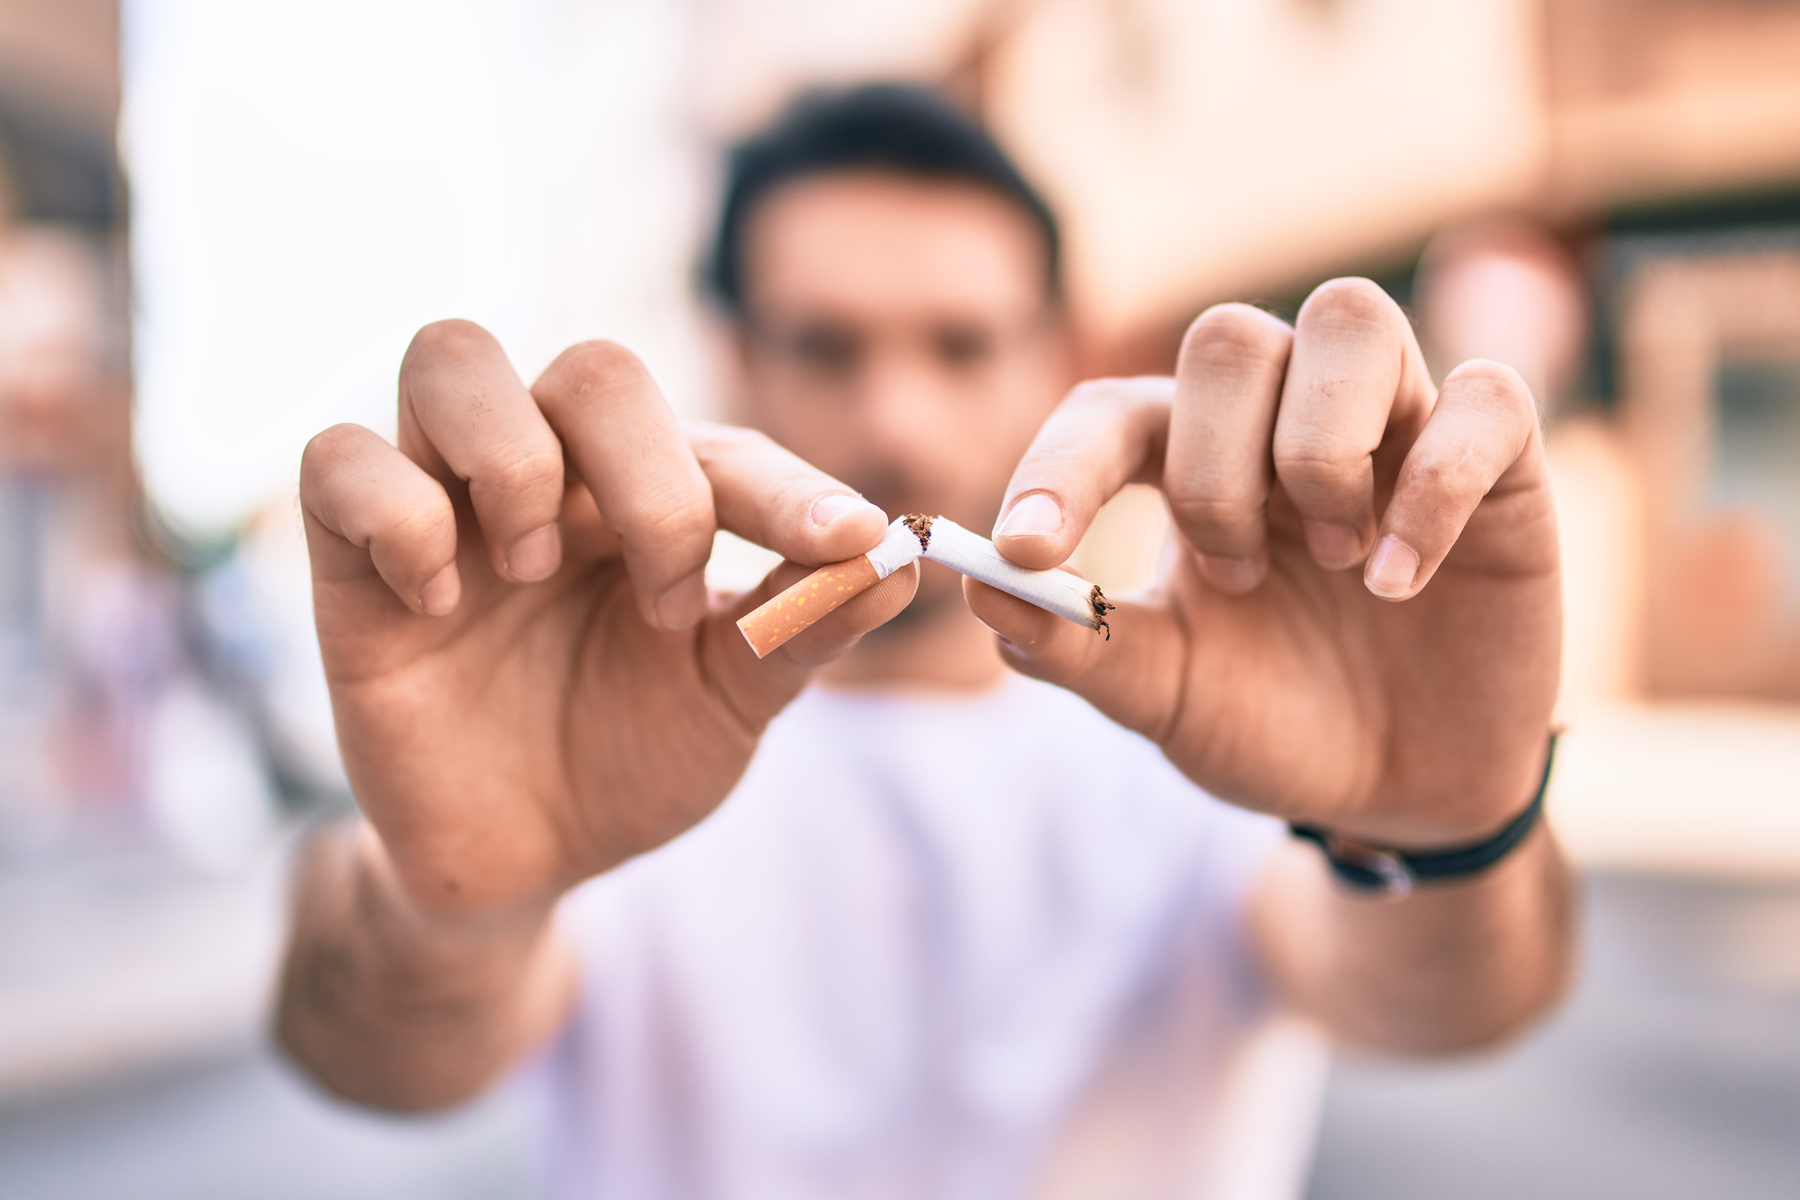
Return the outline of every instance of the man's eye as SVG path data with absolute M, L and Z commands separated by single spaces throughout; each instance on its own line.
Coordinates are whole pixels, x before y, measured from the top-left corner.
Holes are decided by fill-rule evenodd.
M 793 355 L 801 363 L 812 369 L 838 374 L 847 373 L 855 369 L 861 357 L 861 345 L 859 339 L 846 331 L 827 327 L 803 328 L 794 335 L 791 345 Z
M 994 339 L 987 330 L 971 327 L 952 327 L 938 330 L 934 337 L 936 351 L 941 363 L 954 368 L 969 368 L 980 364 L 992 355 L 994 347 Z

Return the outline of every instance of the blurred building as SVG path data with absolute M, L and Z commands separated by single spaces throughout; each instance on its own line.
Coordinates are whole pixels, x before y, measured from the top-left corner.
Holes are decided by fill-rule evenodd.
M 979 6 L 942 78 L 965 94 L 1015 148 L 1067 218 L 1074 298 L 1092 371 L 1167 371 L 1184 324 L 1205 304 L 1231 298 L 1291 306 L 1313 283 L 1340 273 L 1371 273 L 1411 304 L 1414 263 L 1433 236 L 1503 215 L 1561 246 L 1595 316 L 1585 364 L 1539 400 L 1561 414 L 1550 435 L 1561 490 L 1569 595 L 1568 682 L 1578 721 L 1559 780 L 1558 808 L 1565 834 L 1589 861 L 1708 870 L 1800 871 L 1800 815 L 1791 803 L 1800 769 L 1800 567 L 1800 69 L 1800 5 L 1749 0 L 1276 0 L 1253 4 L 1167 0 L 1022 0 Z M 1528 347 L 1501 339 L 1498 353 L 1544 389 Z M 1131 559 L 1148 561 L 1120 527 L 1106 529 Z M 1555 298 L 1517 296 L 1544 317 Z
M 0 0 L 0 896 L 0 960 L 0 1106 L 238 1047 L 253 1040 L 278 924 L 268 876 L 280 826 L 279 800 L 316 798 L 321 782 L 276 716 L 267 685 L 275 676 L 253 554 L 175 537 L 144 496 L 133 455 L 127 197 L 115 147 L 120 92 L 118 12 L 111 0 Z

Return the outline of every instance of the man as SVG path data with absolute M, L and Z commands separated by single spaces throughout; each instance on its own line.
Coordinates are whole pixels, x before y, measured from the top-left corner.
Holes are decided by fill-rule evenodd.
M 1241 305 L 1209 310 L 1189 331 L 1175 378 L 1093 382 L 1070 391 L 1052 219 L 986 136 L 924 93 L 878 86 L 808 99 L 737 153 L 710 278 L 735 327 L 734 416 L 770 435 L 676 423 L 637 360 L 605 342 L 571 348 L 528 390 L 483 330 L 453 321 L 422 330 L 401 366 L 399 448 L 353 426 L 326 431 L 309 446 L 302 481 L 320 631 L 343 750 L 366 820 L 322 834 L 302 867 L 278 1022 L 283 1043 L 327 1088 L 369 1104 L 423 1110 L 470 1097 L 554 1037 L 534 1072 L 554 1124 L 553 1186 L 567 1196 L 1011 1196 L 1049 1189 L 1096 1091 L 1122 1078 L 1169 1127 L 1109 1180 L 1108 1194 L 1173 1195 L 1204 1177 L 1224 1064 L 1263 1013 L 1285 1003 L 1351 1043 L 1415 1053 L 1489 1044 L 1545 1011 L 1569 963 L 1568 873 L 1529 805 L 1545 771 L 1560 638 L 1556 540 L 1534 407 L 1515 372 L 1467 363 L 1435 390 L 1403 314 L 1366 281 L 1325 284 L 1290 327 Z M 1032 568 L 1063 562 L 1105 498 L 1134 478 L 1163 486 L 1183 541 L 1158 589 L 1113 613 L 1111 641 L 954 576 L 898 572 L 759 663 L 731 623 L 808 569 L 871 549 L 891 512 L 944 512 Z M 1359 880 L 1399 864 L 1355 847 L 1482 848 L 1493 863 L 1383 900 L 1343 887 L 1276 817 L 1324 828 Z M 709 603 L 701 573 L 718 525 L 790 559 L 750 595 Z

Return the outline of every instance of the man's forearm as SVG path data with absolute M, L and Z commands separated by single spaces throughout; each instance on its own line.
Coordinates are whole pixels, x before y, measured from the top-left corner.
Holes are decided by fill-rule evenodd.
M 1540 825 L 1509 857 L 1468 880 L 1423 885 L 1399 903 L 1353 893 L 1336 884 L 1314 848 L 1294 843 L 1277 858 L 1256 899 L 1256 936 L 1284 993 L 1340 1039 L 1364 1047 L 1407 1053 L 1437 1053 L 1480 1048 L 1511 1036 L 1548 1010 L 1566 987 L 1574 958 L 1573 880 L 1568 866 L 1547 827 Z
M 286 1051 L 327 1089 L 351 1101 L 399 1110 L 427 1110 L 469 1099 L 558 1027 L 575 993 L 574 957 L 556 932 L 549 902 L 513 912 L 451 918 L 423 912 L 407 900 L 374 833 L 356 822 L 322 828 L 308 843 L 297 872 L 293 921 L 279 991 L 275 1032 Z

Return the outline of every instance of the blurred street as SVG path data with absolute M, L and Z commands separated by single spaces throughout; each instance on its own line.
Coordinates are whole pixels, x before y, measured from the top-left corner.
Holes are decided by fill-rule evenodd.
M 522 1135 L 513 1112 L 498 1100 L 446 1118 L 413 1121 L 374 1118 L 330 1105 L 267 1056 L 244 1054 L 120 1089 L 6 1116 L 0 1124 L 0 1170 L 8 1197 L 63 1200 L 92 1197 L 174 1200 L 500 1200 L 529 1196 Z
M 1512 1053 L 1472 1065 L 1419 1067 L 1340 1063 L 1333 1072 L 1309 1200 L 1405 1200 L 1630 1197 L 1636 1200 L 1792 1198 L 1800 1189 L 1800 889 L 1603 875 L 1589 883 L 1586 972 L 1570 1002 L 1551 1024 Z
M 1414 1200 L 1631 1196 L 1634 1200 L 1721 1195 L 1743 1200 L 1793 1196 L 1800 1177 L 1800 1146 L 1793 1136 L 1800 1105 L 1800 954 L 1779 955 L 1768 947 L 1800 946 L 1800 887 L 1712 884 L 1605 874 L 1588 885 L 1590 959 L 1573 1001 L 1552 1024 L 1505 1057 L 1463 1066 L 1403 1068 L 1343 1062 L 1333 1074 L 1310 1200 Z M 0 1171 L 8 1200 L 307 1200 L 505 1198 L 530 1195 L 526 1116 L 503 1094 L 451 1116 L 416 1121 L 369 1117 L 325 1101 L 262 1050 L 221 1042 L 210 1051 L 116 1083 L 0 1108 Z M 17 963 L 18 928 L 9 926 L 0 961 Z M 0 1004 L 22 983 L 9 970 Z
M 307 1198 L 411 1200 L 525 1196 L 524 1135 L 503 1096 L 451 1116 L 427 1120 L 379 1119 L 330 1103 L 266 1050 L 266 1007 L 281 927 L 281 862 L 275 859 L 236 877 L 202 874 L 166 856 L 140 852 L 6 866 L 0 877 L 0 1196 L 22 1198 Z

